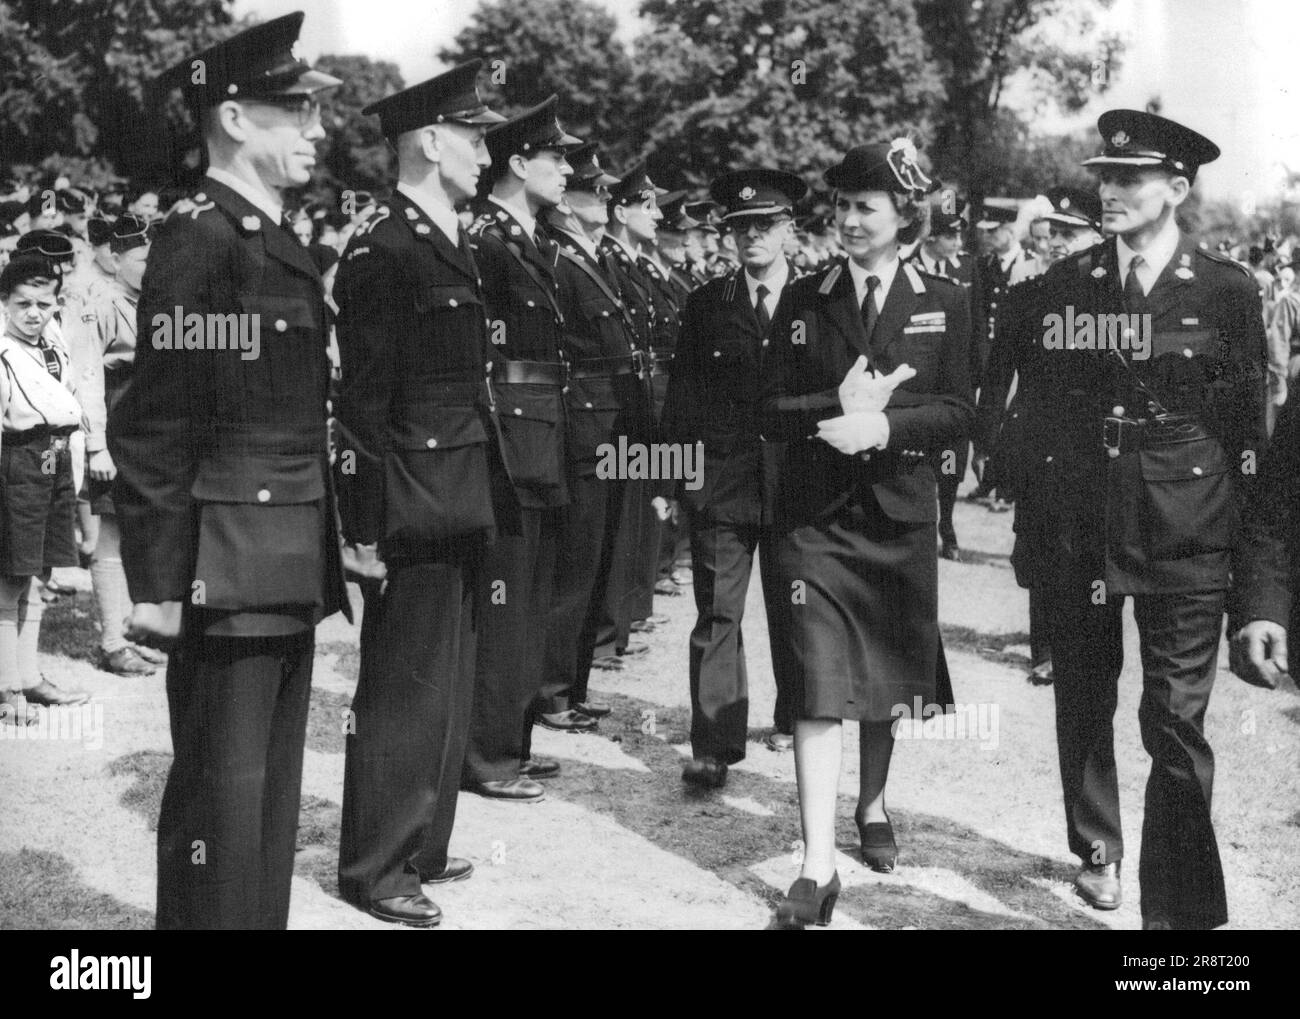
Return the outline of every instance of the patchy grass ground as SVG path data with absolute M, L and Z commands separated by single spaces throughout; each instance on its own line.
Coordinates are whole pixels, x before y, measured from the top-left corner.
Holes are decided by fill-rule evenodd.
M 760 597 L 755 583 L 745 622 L 751 681 L 750 752 L 720 792 L 694 793 L 680 783 L 681 762 L 689 755 L 686 641 L 694 616 L 691 597 L 658 598 L 655 606 L 670 622 L 645 637 L 652 652 L 622 673 L 595 673 L 592 685 L 615 709 L 594 736 L 538 732 L 537 750 L 561 760 L 564 769 L 541 804 L 519 806 L 462 795 L 452 849 L 478 866 L 472 880 L 435 890 L 449 928 L 762 928 L 796 872 L 799 832 L 791 757 L 764 749 L 774 702 Z M 957 701 L 983 707 L 985 728 L 959 738 L 906 740 L 897 747 L 889 797 L 902 854 L 895 875 L 874 875 L 855 862 L 856 726 L 848 723 L 838 836 L 843 889 L 832 928 L 1091 929 L 1140 926 L 1136 864 L 1147 761 L 1136 726 L 1140 676 L 1133 647 L 1126 661 L 1115 728 L 1124 820 L 1132 862 L 1125 870 L 1125 906 L 1109 915 L 1086 909 L 1069 892 L 1075 865 L 1066 851 L 1055 754 L 1052 690 L 1027 684 L 1026 600 L 1009 568 L 1010 517 L 960 503 L 956 523 L 968 563 L 940 563 L 941 615 Z M 95 630 L 88 594 L 66 595 L 46 612 L 42 667 L 60 685 L 85 687 L 95 698 L 79 738 L 19 739 L 11 726 L 0 741 L 0 926 L 11 928 L 133 929 L 153 924 L 155 823 L 171 754 L 162 675 L 126 680 L 94 671 Z M 1223 670 L 1210 705 L 1206 728 L 1217 755 L 1215 817 L 1227 878 L 1232 927 L 1287 929 L 1300 924 L 1300 872 L 1285 863 L 1300 854 L 1300 702 L 1293 687 L 1271 693 L 1243 684 Z M 357 631 L 336 617 L 321 626 L 306 749 L 291 927 L 388 929 L 337 899 L 335 878 L 343 765 L 343 723 L 357 676 Z

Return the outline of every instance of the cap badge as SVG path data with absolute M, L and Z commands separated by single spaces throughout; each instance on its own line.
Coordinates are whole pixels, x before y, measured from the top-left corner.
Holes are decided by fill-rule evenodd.
M 1131 140 L 1127 133 L 1121 130 L 1116 132 L 1111 138 L 1111 144 L 1117 148 L 1124 148 L 1128 146 Z
M 1105 268 L 1101 266 L 1098 266 L 1092 270 L 1091 275 L 1093 279 L 1102 279 L 1106 274 Z
M 260 221 L 258 217 L 250 215 L 242 218 L 241 225 L 245 230 L 252 231 L 259 229 L 260 225 Z
M 1063 196 L 1060 200 L 1060 206 L 1062 209 L 1066 209 L 1070 208 L 1071 202 L 1069 198 Z
M 755 197 L 756 193 L 755 189 L 749 186 L 740 189 L 739 196 L 741 200 L 747 201 Z

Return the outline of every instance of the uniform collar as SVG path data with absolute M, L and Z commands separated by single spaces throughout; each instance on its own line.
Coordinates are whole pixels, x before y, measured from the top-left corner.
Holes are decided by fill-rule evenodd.
M 1136 252 L 1118 235 L 1116 247 L 1118 266 L 1118 277 L 1121 282 L 1126 278 L 1129 266 L 1135 254 L 1141 254 L 1145 264 L 1145 269 L 1140 269 L 1139 273 L 1146 272 L 1148 280 L 1153 282 L 1158 278 L 1175 254 L 1180 236 L 1174 217 L 1170 216 L 1165 226 L 1143 252 Z
M 460 219 L 454 209 L 440 203 L 403 182 L 399 182 L 395 190 L 402 194 L 437 226 L 453 246 L 459 246 Z
M 571 240 L 575 243 L 595 261 L 599 261 L 598 249 L 596 244 L 588 237 L 583 234 L 571 231 L 559 226 L 558 231 L 563 234 L 566 240 Z
M 765 287 L 769 294 L 778 298 L 788 281 L 789 277 L 789 267 L 784 257 L 779 257 L 772 273 L 768 278 L 760 281 L 753 278 L 746 269 L 742 274 L 747 286 L 751 306 L 755 304 L 757 287 L 761 285 Z
M 884 298 L 889 292 L 900 265 L 900 259 L 896 255 L 871 273 L 879 278 L 880 284 L 877 290 L 877 298 L 878 307 L 883 305 Z M 868 291 L 867 282 L 868 270 L 856 263 L 851 257 L 846 260 L 853 281 L 858 304 L 861 305 Z
M 525 209 L 518 209 L 512 206 L 508 206 L 494 195 L 489 195 L 488 200 L 503 210 L 511 217 L 525 230 L 530 241 L 534 241 L 537 228 L 536 219 Z
M 249 182 L 223 169 L 210 167 L 207 172 L 208 177 L 224 185 L 246 200 L 269 218 L 271 222 L 278 225 L 282 222 L 284 204 L 267 189 L 256 187 Z

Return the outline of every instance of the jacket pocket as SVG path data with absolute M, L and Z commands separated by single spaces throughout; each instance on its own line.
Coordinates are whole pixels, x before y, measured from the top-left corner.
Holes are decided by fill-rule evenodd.
M 504 446 L 503 455 L 514 486 L 538 489 L 561 486 L 563 482 L 563 447 L 561 429 L 562 409 L 560 391 L 556 388 L 529 384 L 496 385 L 498 418 Z
M 1231 549 L 1238 523 L 1238 509 L 1235 482 L 1221 445 L 1216 438 L 1207 437 L 1143 449 L 1138 453 L 1143 490 L 1141 505 L 1141 534 L 1148 557 L 1153 560 L 1173 560 Z
M 568 451 L 569 458 L 579 466 L 581 473 L 591 473 L 580 468 L 589 465 L 592 471 L 599 454 L 598 447 L 615 439 L 614 431 L 622 410 L 622 405 L 610 381 L 603 379 L 573 380 L 565 397 Z
M 278 606 L 323 604 L 325 500 L 326 492 L 323 463 L 317 456 L 221 456 L 201 463 L 190 491 L 198 507 L 198 541 L 192 601 L 197 605 L 224 610 L 258 610 Z
M 385 544 L 423 545 L 468 536 L 494 527 L 487 449 L 488 436 L 480 410 L 473 405 L 457 406 L 425 404 L 405 417 L 385 462 Z

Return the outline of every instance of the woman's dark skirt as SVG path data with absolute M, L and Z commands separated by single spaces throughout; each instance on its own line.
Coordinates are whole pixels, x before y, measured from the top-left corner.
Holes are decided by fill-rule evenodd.
M 903 708 L 911 718 L 916 704 L 947 703 L 952 697 L 938 632 L 936 526 L 932 523 L 901 523 L 886 516 L 872 498 L 864 505 L 855 501 L 842 507 L 833 518 L 784 532 L 779 547 L 780 566 L 793 603 L 791 612 L 797 687 L 795 701 L 804 719 L 852 719 L 862 721 L 893 721 Z
M 7 434 L 0 438 L 0 574 L 12 577 L 42 576 L 50 568 L 78 565 L 74 526 L 75 498 L 70 453 L 66 447 L 57 452 L 51 449 L 48 437 L 20 443 Z

